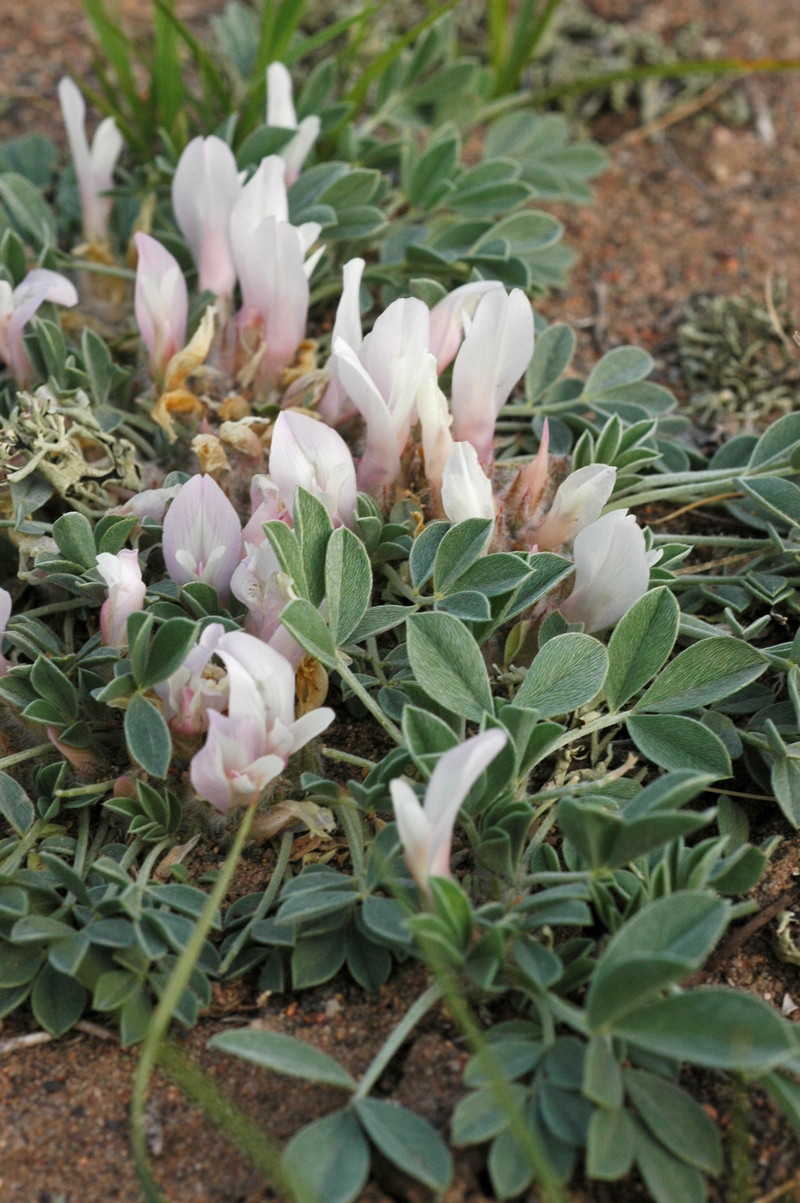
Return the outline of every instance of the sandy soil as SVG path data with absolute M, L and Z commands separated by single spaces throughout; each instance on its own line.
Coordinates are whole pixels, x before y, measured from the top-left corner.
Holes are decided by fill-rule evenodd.
M 595 208 L 555 207 L 581 257 L 568 291 L 540 304 L 547 316 L 583 320 L 580 351 L 585 364 L 618 343 L 640 342 L 660 359 L 663 379 L 679 388 L 674 369 L 675 325 L 683 304 L 698 291 L 761 292 L 767 271 L 788 276 L 800 324 L 800 240 L 797 235 L 800 176 L 800 78 L 785 76 L 759 80 L 754 96 L 767 106 L 776 135 L 772 146 L 754 128 L 730 129 L 708 112 L 671 128 L 658 141 L 626 140 L 630 119 L 602 116 L 593 132 L 613 151 L 613 167 L 598 184 Z M 128 1102 L 136 1052 L 120 1052 L 116 1042 L 78 1031 L 61 1041 L 0 1057 L 0 1198 L 11 1203 L 138 1203 L 141 1197 L 128 1152 Z M 249 1068 L 205 1050 L 210 1035 L 228 1025 L 253 1021 L 309 1040 L 340 1058 L 351 1072 L 360 1072 L 425 982 L 420 968 L 409 964 L 396 972 L 377 998 L 368 998 L 345 977 L 297 998 L 274 996 L 258 1008 L 252 981 L 215 995 L 212 1013 L 181 1041 L 248 1112 L 280 1140 L 341 1102 L 334 1088 L 311 1088 Z M 78 0 L 53 0 L 44 8 L 13 0 L 0 0 L 0 138 L 35 128 L 57 133 L 54 86 L 67 63 L 76 71 L 88 70 L 92 60 Z M 166 1080 L 158 1078 L 151 1093 L 150 1130 L 155 1172 L 171 1203 L 253 1203 L 273 1197 L 251 1167 Z M 598 13 L 618 20 L 632 16 L 667 35 L 686 20 L 699 18 L 730 54 L 800 57 L 800 27 L 795 0 L 710 0 L 594 0 Z M 429 1014 L 382 1079 L 378 1092 L 409 1105 L 444 1132 L 466 1055 L 462 1040 L 441 1007 Z M 776 960 L 771 922 L 738 945 L 730 935 L 705 979 L 753 990 L 779 1007 L 787 994 L 800 1002 L 800 969 Z M 800 1168 L 797 1142 L 763 1097 L 754 1091 L 750 1115 L 756 1194 L 763 1196 L 792 1181 Z M 751 819 L 758 839 L 778 830 L 785 838 L 756 897 L 764 907 L 800 887 L 800 842 L 769 804 L 750 803 Z M 491 1193 L 480 1151 L 460 1155 L 447 1203 L 480 1203 Z M 363 1200 L 421 1203 L 427 1193 L 379 1163 Z M 725 1129 L 731 1104 L 722 1076 L 696 1074 L 687 1079 Z M 623 1185 L 575 1187 L 574 1199 L 632 1203 L 647 1196 L 634 1180 Z M 271 854 L 252 849 L 237 875 L 235 895 L 258 887 L 271 868 Z M 196 0 L 177 6 L 200 29 L 204 14 L 222 7 L 218 0 Z M 33 1029 L 32 1019 L 21 1015 L 2 1024 L 0 1039 Z M 144 0 L 121 0 L 120 9 L 135 25 L 147 10 Z M 364 731 L 349 723 L 341 739 L 363 754 Z M 726 1198 L 724 1183 L 710 1186 L 715 1203 Z M 206 870 L 222 860 L 218 849 L 203 862 Z

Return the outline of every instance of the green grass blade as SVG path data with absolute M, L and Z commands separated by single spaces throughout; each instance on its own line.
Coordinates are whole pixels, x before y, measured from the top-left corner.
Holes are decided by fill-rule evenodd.
M 710 60 L 690 60 L 668 64 L 659 64 L 621 69 L 547 88 L 536 93 L 528 92 L 519 94 L 519 104 L 543 105 L 566 96 L 589 92 L 621 82 L 634 82 L 654 78 L 675 78 L 700 74 L 740 74 L 771 73 L 800 70 L 800 59 L 777 59 L 771 58 L 751 59 L 726 58 Z
M 348 18 L 344 18 L 306 38 L 284 53 L 282 60 L 286 65 L 290 66 L 302 60 L 306 55 L 314 52 L 357 24 L 365 22 L 386 5 L 390 0 L 381 0 L 381 3 L 365 8 L 362 12 Z
M 284 56 L 292 37 L 297 29 L 307 6 L 307 0 L 282 0 L 275 19 L 272 37 L 270 61 L 278 60 L 283 61 Z
M 111 19 L 103 0 L 82 0 L 84 10 L 95 32 L 102 50 L 116 74 L 119 82 L 119 86 L 137 120 L 141 121 L 144 115 L 145 105 L 138 92 L 131 67 L 131 59 L 140 57 L 135 46 L 118 24 Z
M 165 13 L 174 10 L 174 0 L 163 0 L 162 4 L 155 4 L 153 13 L 154 31 L 154 55 L 151 82 L 151 93 L 155 110 L 158 115 L 158 123 L 172 133 L 184 103 L 185 93 L 176 29 Z
M 189 50 L 201 73 L 202 82 L 208 96 L 213 97 L 226 113 L 232 106 L 232 98 L 231 89 L 210 54 L 188 27 L 178 16 L 167 0 L 154 0 L 156 6 L 166 21 L 170 23 Z
M 514 90 L 518 87 L 522 71 L 535 53 L 564 0 L 547 0 L 540 10 L 537 0 L 525 0 L 518 13 L 511 49 L 503 69 L 498 75 L 495 86 L 495 94 L 500 95 Z
M 487 0 L 487 22 L 488 26 L 490 59 L 497 78 L 501 76 L 505 69 L 507 53 L 509 21 L 508 0 Z M 518 17 L 517 26 L 518 31 L 522 20 Z M 525 9 L 530 6 L 526 2 Z
M 396 40 L 364 71 L 345 99 L 349 100 L 357 109 L 362 105 L 372 82 L 379 78 L 404 49 L 415 41 L 422 32 L 446 13 L 456 6 L 459 0 L 450 0 L 438 8 Z

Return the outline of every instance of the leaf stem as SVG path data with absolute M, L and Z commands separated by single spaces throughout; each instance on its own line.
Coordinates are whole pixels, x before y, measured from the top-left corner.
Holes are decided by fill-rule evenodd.
M 53 752 L 57 751 L 52 742 L 47 742 L 0 759 L 0 770 L 17 764 L 44 754 L 46 752 Z
M 150 1078 L 158 1058 L 159 1050 L 183 991 L 187 985 L 215 916 L 223 900 L 238 862 L 255 814 L 257 798 L 253 800 L 243 818 L 230 851 L 191 935 L 172 972 L 151 1021 L 140 1053 L 131 1102 L 131 1132 L 134 1161 L 147 1203 L 164 1203 L 164 1198 L 150 1170 L 146 1138 L 145 1109 Z
M 438 982 L 434 982 L 418 998 L 389 1036 L 366 1070 L 353 1097 L 353 1102 L 366 1098 L 369 1093 L 410 1033 L 423 1017 L 444 995 L 444 990 Z
M 325 758 L 335 761 L 353 765 L 353 766 L 372 770 L 375 766 L 376 762 L 336 749 L 327 747 L 322 747 L 321 752 Z
M 380 707 L 341 658 L 339 657 L 338 673 L 354 693 L 398 745 L 402 745 L 404 741 L 401 731 L 383 712 Z

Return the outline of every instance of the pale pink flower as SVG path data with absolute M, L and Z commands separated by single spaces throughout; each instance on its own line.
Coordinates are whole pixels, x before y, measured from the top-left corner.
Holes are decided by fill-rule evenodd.
M 322 422 L 293 410 L 285 410 L 278 415 L 273 431 L 269 462 L 270 476 L 278 487 L 284 504 L 289 511 L 293 508 L 295 489 L 300 486 L 317 498 L 326 508 L 335 526 L 353 526 L 357 499 L 356 471 L 349 448 L 337 432 Z
M 340 337 L 333 346 L 339 382 L 366 422 L 366 446 L 357 471 L 358 486 L 366 492 L 379 494 L 391 485 L 399 473 L 401 455 L 408 441 L 411 428 L 417 417 L 417 392 L 426 371 L 429 339 L 429 311 L 422 302 L 414 298 L 403 298 L 392 303 L 378 319 L 357 353 Z
M 494 518 L 495 512 L 492 484 L 481 467 L 474 447 L 469 442 L 455 442 L 444 470 L 441 491 L 441 498 L 444 511 L 450 521 L 456 523 L 473 518 Z
M 571 624 L 583 623 L 588 633 L 601 630 L 617 622 L 648 589 L 650 568 L 662 555 L 661 551 L 646 552 L 644 535 L 635 518 L 624 509 L 611 511 L 581 530 L 574 540 L 575 584 L 572 593 L 559 608 L 564 618 Z
M 207 290 L 219 296 L 228 296 L 232 293 L 236 278 L 229 239 L 229 226 L 231 214 L 241 189 L 235 157 L 229 146 L 215 135 L 206 138 L 196 137 L 185 148 L 178 163 L 172 183 L 172 202 L 177 224 L 188 245 L 198 269 L 200 291 Z
M 280 156 L 272 155 L 264 158 L 251 178 L 243 187 L 231 214 L 229 232 L 234 264 L 240 277 L 242 267 L 248 264 L 252 236 L 266 218 L 273 217 L 277 223 L 289 223 L 289 211 L 285 180 L 286 165 Z M 291 226 L 299 240 L 303 258 L 317 240 L 322 228 L 318 222 L 309 222 L 297 227 Z M 314 268 L 325 248 L 321 246 L 313 255 L 304 260 L 303 269 L 307 279 L 311 277 Z
M 236 511 L 217 483 L 208 475 L 195 475 L 183 485 L 167 512 L 163 524 L 163 554 L 169 577 L 180 584 L 201 581 L 213 586 L 223 601 L 228 599 L 231 577 L 240 560 L 242 551 L 241 527 Z
M 135 516 L 140 523 L 145 518 L 149 518 L 158 524 L 162 523 L 168 506 L 180 490 L 180 485 L 166 487 L 147 489 L 133 496 L 110 512 L 126 516 Z
M 292 580 L 284 572 L 272 546 L 268 539 L 264 538 L 260 545 L 247 544 L 247 555 L 234 572 L 231 583 L 231 593 L 247 606 L 248 612 L 245 628 L 248 633 L 265 642 L 270 642 L 280 628 L 280 615 L 286 604 L 295 597 Z
M 450 859 L 454 825 L 463 802 L 478 778 L 506 745 L 508 737 L 504 731 L 494 728 L 473 737 L 446 752 L 439 760 L 427 786 L 424 803 L 420 804 L 415 792 L 409 784 L 400 778 L 390 781 L 390 788 L 399 835 L 408 869 L 422 892 L 429 893 L 429 877 L 450 877 Z
M 222 669 L 215 669 L 211 661 L 225 630 L 221 623 L 210 623 L 203 630 L 197 643 L 190 650 L 180 667 L 167 680 L 154 685 L 154 691 L 161 700 L 163 716 L 175 733 L 184 736 L 192 736 L 208 730 L 208 716 L 211 711 L 221 712 L 228 704 L 228 679 Z
M 205 745 L 191 760 L 190 775 L 194 789 L 224 815 L 231 808 L 256 801 L 268 784 L 282 772 L 292 754 L 328 727 L 335 716 L 329 708 L 320 708 L 295 720 L 295 673 L 289 662 L 277 651 L 245 632 L 231 632 L 222 637 L 217 646 L 217 653 L 225 663 L 229 684 L 228 714 L 208 713 L 209 729 Z
M 482 464 L 488 465 L 492 460 L 494 426 L 499 413 L 532 357 L 534 345 L 534 322 L 530 303 L 523 292 L 517 288 L 508 294 L 502 289 L 492 289 L 480 299 L 470 328 L 456 358 L 453 370 L 451 405 L 453 417 L 453 437 L 459 441 L 470 441 L 476 449 Z
M 597 521 L 604 506 L 613 492 L 616 476 L 616 468 L 603 464 L 592 464 L 569 474 L 559 487 L 549 511 L 541 524 L 536 528 L 535 537 L 539 551 L 554 550 L 573 539 L 584 528 Z
M 12 599 L 10 593 L 4 589 L 0 588 L 0 676 L 4 676 L 10 666 L 8 661 L 3 654 L 3 642 L 6 628 L 11 615 L 12 607 Z
M 478 304 L 485 293 L 503 287 L 499 280 L 470 282 L 455 289 L 440 300 L 431 310 L 430 323 L 430 349 L 437 359 L 437 370 L 440 374 L 453 360 L 470 325 Z
M 62 275 L 47 269 L 36 268 L 30 271 L 14 290 L 6 280 L 0 280 L 0 357 L 5 362 L 16 382 L 24 387 L 30 375 L 31 365 L 23 340 L 25 327 L 43 302 L 47 301 L 69 307 L 77 305 L 78 295 L 72 283 Z
M 102 244 L 108 241 L 108 221 L 114 198 L 103 195 L 113 187 L 113 174 L 124 142 L 113 118 L 107 117 L 98 125 L 90 149 L 85 132 L 85 103 L 80 90 L 71 78 L 63 77 L 58 86 L 58 94 L 79 190 L 84 235 L 89 243 Z
M 286 175 L 287 185 L 291 185 L 298 177 L 307 156 L 319 135 L 320 127 L 320 117 L 311 114 L 298 123 L 293 103 L 291 76 L 285 65 L 279 62 L 272 62 L 267 69 L 267 125 L 298 130 L 296 134 L 279 152 L 286 165 Z
M 354 258 L 342 266 L 343 288 L 338 305 L 331 337 L 331 348 L 341 339 L 357 354 L 363 342 L 360 302 L 360 290 L 365 261 L 360 258 Z M 322 417 L 331 425 L 338 425 L 352 417 L 358 412 L 348 397 L 339 380 L 337 356 L 332 355 L 330 360 L 331 378 L 327 388 L 317 408 Z
M 140 334 L 148 350 L 151 375 L 157 382 L 161 382 L 170 359 L 185 346 L 188 311 L 188 293 L 184 276 L 174 256 L 157 240 L 142 232 L 137 232 L 134 237 L 138 255 L 135 290 L 135 315 Z
M 130 615 L 143 609 L 146 591 L 136 550 L 123 549 L 115 555 L 105 552 L 98 554 L 96 558 L 97 568 L 108 589 L 108 597 L 101 607 L 100 622 L 103 641 L 108 646 L 127 647 L 127 621 Z
M 248 237 L 246 253 L 237 257 L 237 268 L 241 287 L 243 304 L 238 319 L 244 337 L 254 330 L 263 341 L 260 351 L 260 375 L 269 386 L 275 383 L 281 371 L 293 358 L 298 346 L 305 336 L 309 297 L 309 288 L 303 265 L 303 252 L 296 229 L 287 222 L 279 222 L 273 217 L 266 217 Z

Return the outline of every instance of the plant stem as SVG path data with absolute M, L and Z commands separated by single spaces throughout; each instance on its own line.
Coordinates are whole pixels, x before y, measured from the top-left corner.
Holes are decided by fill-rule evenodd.
M 147 1203 L 164 1203 L 164 1199 L 151 1172 L 148 1158 L 145 1121 L 145 1109 L 150 1078 L 156 1063 L 161 1043 L 168 1029 L 174 1011 L 189 980 L 215 916 L 223 900 L 238 862 L 255 814 L 257 799 L 249 806 L 241 823 L 232 847 L 190 937 L 171 974 L 152 1018 L 140 1053 L 131 1102 L 131 1130 L 134 1161 Z
M 508 1118 L 511 1131 L 535 1174 L 543 1203 L 568 1203 L 566 1195 L 562 1188 L 535 1127 L 526 1121 L 526 1117 L 517 1104 L 509 1082 L 504 1078 L 495 1056 L 474 1018 L 466 1001 L 447 967 L 437 957 L 435 965 L 431 955 L 428 960 L 442 987 L 450 1012 L 463 1031 L 473 1052 L 479 1057 L 488 1080 L 487 1087 Z
M 340 657 L 338 668 L 339 674 L 353 692 L 362 702 L 398 745 L 402 745 L 404 741 L 401 731 L 383 712 L 377 703 L 359 681 L 353 672 L 344 664 Z
M 0 759 L 0 770 L 34 758 L 47 752 L 54 752 L 57 750 L 49 740 L 47 743 L 41 744 L 36 746 Z
M 752 1197 L 752 1185 L 748 1131 L 749 1127 L 749 1088 L 741 1075 L 735 1074 L 731 1077 L 732 1101 L 728 1139 L 729 1176 L 728 1203 L 749 1203 Z
M 225 974 L 243 946 L 254 924 L 264 918 L 278 893 L 288 863 L 293 841 L 293 834 L 287 830 L 282 833 L 278 856 L 267 887 L 255 911 L 238 935 L 222 961 L 219 971 L 220 978 Z
M 114 785 L 116 779 L 110 779 L 105 781 L 61 790 L 54 790 L 54 796 L 60 798 L 67 798 L 80 797 L 92 793 L 101 793 Z
M 370 769 L 375 768 L 375 762 L 366 759 L 349 753 L 343 752 L 333 748 L 323 747 L 320 752 L 325 758 L 363 768 Z
M 82 874 L 87 855 L 90 816 L 88 807 L 83 807 L 79 812 L 79 823 L 73 867 L 78 874 Z
M 433 982 L 415 1002 L 389 1036 L 365 1072 L 353 1097 L 353 1102 L 367 1097 L 367 1096 L 410 1033 L 423 1017 L 444 995 L 444 990 L 438 982 Z
M 212 1078 L 199 1067 L 192 1063 L 175 1044 L 165 1039 L 159 1049 L 158 1061 L 173 1080 L 192 1101 L 197 1104 L 247 1157 L 284 1198 L 291 1198 L 291 1192 L 285 1181 L 280 1162 L 280 1152 L 268 1134 L 238 1107 L 228 1095 L 221 1091 Z
M 41 617 L 61 612 L 88 606 L 92 604 L 87 598 L 73 598 L 60 602 L 52 603 L 24 611 L 24 617 L 28 618 L 35 617 Z

